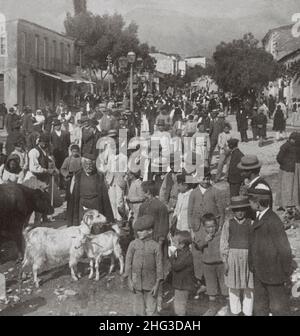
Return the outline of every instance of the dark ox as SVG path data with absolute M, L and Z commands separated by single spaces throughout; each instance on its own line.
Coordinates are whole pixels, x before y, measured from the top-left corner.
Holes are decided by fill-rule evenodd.
M 34 211 L 47 215 L 53 214 L 54 210 L 51 204 L 50 198 L 48 194 L 38 189 L 34 190 L 19 184 L 6 184 L 4 185 L 0 185 L 0 234 L 10 240 L 15 241 L 20 255 L 23 254 L 23 230 L 28 224 L 30 217 Z

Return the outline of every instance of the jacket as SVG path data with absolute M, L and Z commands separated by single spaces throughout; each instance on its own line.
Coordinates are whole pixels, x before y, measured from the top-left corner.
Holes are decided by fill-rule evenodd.
M 242 183 L 243 181 L 243 177 L 242 179 L 241 172 L 242 172 L 237 166 L 240 162 L 243 156 L 245 155 L 239 150 L 241 149 L 236 148 L 236 149 L 232 151 L 229 164 L 228 175 L 228 183 L 231 184 L 235 184 Z
M 282 145 L 277 156 L 277 161 L 280 165 L 280 169 L 287 172 L 295 172 L 295 168 L 297 157 L 296 149 L 297 151 L 297 146 L 292 144 L 288 141 Z
M 270 209 L 262 216 L 261 220 L 256 220 L 250 229 L 249 250 L 249 268 L 259 280 L 263 283 L 271 285 L 277 285 L 282 284 L 287 281 L 291 273 L 292 257 L 291 248 L 282 222 L 275 212 Z
M 196 243 L 196 247 L 197 249 L 202 251 L 202 261 L 207 264 L 222 263 L 222 259 L 220 249 L 221 234 L 221 230 L 218 230 L 214 236 L 213 239 L 208 242 L 205 241 L 207 234 L 203 226 L 200 229 L 200 234 L 196 240 L 195 243 Z
M 222 200 L 222 196 L 219 191 L 213 186 L 209 187 L 203 195 L 198 185 L 192 192 L 189 199 L 188 210 L 188 215 L 189 227 L 195 232 L 199 231 L 201 226 L 201 222 L 203 215 L 207 213 L 211 213 L 216 216 L 220 215 L 220 223 L 223 224 L 225 215 L 225 208 Z
M 172 278 L 173 288 L 179 290 L 187 290 L 191 291 L 194 287 L 194 274 L 193 257 L 190 249 L 187 247 L 181 250 L 177 250 L 177 257 L 171 257 L 172 274 Z

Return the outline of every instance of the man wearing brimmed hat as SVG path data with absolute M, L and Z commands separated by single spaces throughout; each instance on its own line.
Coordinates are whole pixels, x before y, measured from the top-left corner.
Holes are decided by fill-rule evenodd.
M 248 138 L 247 134 L 248 126 L 247 112 L 244 107 L 240 107 L 237 112 L 236 117 L 237 124 L 238 130 L 240 133 L 242 142 L 248 142 Z
M 82 168 L 72 178 L 70 189 L 70 195 L 67 207 L 67 216 L 68 226 L 79 226 L 84 213 L 84 208 L 91 210 L 97 210 L 106 217 L 108 222 L 113 222 L 114 218 L 108 195 L 104 174 L 97 172 L 96 163 L 97 156 L 92 153 L 84 153 L 82 156 Z
M 81 142 L 81 153 L 82 155 L 87 154 L 92 154 L 96 156 L 98 153 L 98 151 L 96 147 L 101 134 L 97 128 L 98 122 L 98 121 L 94 119 L 91 119 L 86 122 L 86 127 L 85 125 L 82 129 Z
M 278 316 L 289 315 L 290 311 L 289 304 L 288 290 L 285 286 L 292 272 L 292 254 L 290 245 L 282 222 L 278 216 L 271 209 L 270 195 L 268 190 L 255 188 L 251 190 L 250 201 L 251 208 L 256 212 L 256 219 L 251 228 L 250 234 L 249 251 L 249 267 L 254 275 L 254 314 L 257 316 L 269 316 L 270 312 L 274 316 Z
M 240 162 L 237 166 L 242 172 L 242 176 L 244 180 L 244 186 L 241 187 L 241 193 L 246 194 L 250 192 L 254 189 L 262 189 L 267 190 L 270 196 L 271 202 L 271 209 L 273 205 L 273 201 L 272 190 L 269 184 L 260 176 L 260 172 L 262 165 L 261 161 L 259 161 L 258 157 L 254 155 L 247 155 L 242 157 Z
M 67 131 L 62 130 L 62 124 L 60 120 L 56 119 L 53 122 L 53 130 L 51 133 L 50 138 L 50 142 L 52 146 L 52 152 L 55 162 L 56 168 L 60 170 L 61 167 L 64 161 L 68 156 L 68 152 L 70 144 L 70 133 Z M 59 186 L 62 190 L 64 187 L 64 180 L 62 176 L 60 174 L 59 184 Z
M 228 141 L 228 146 L 230 153 L 227 176 L 227 180 L 230 186 L 230 195 L 231 197 L 238 196 L 240 193 L 240 189 L 243 182 L 242 172 L 240 168 L 238 168 L 238 164 L 239 164 L 244 155 L 240 150 L 238 147 L 239 140 L 233 138 Z

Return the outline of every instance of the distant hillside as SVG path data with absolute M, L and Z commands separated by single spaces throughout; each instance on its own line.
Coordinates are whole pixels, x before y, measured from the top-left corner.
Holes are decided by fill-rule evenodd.
M 242 37 L 244 33 L 251 31 L 257 38 L 261 39 L 270 28 L 286 22 L 278 22 L 276 18 L 266 17 L 265 12 L 260 15 L 252 16 L 247 16 L 240 19 L 222 18 L 199 18 L 172 11 L 158 11 L 140 8 L 126 13 L 125 17 L 127 21 L 135 21 L 139 26 L 139 31 L 140 39 L 148 42 L 149 44 L 154 45 L 160 50 L 174 53 L 178 52 L 184 55 L 198 55 L 211 56 L 217 44 L 223 41 L 229 41 L 233 39 Z M 266 20 L 270 25 L 266 27 Z
M 124 15 L 127 22 L 134 21 L 139 25 L 139 36 L 141 41 L 146 41 L 155 46 L 158 50 L 186 55 L 198 55 L 211 56 L 216 46 L 222 40 L 229 41 L 235 38 L 240 38 L 245 33 L 251 31 L 257 38 L 261 39 L 269 29 L 282 25 L 291 23 L 291 14 L 300 11 L 299 0 L 250 0 L 244 1 L 234 0 L 125 0 L 88 0 L 88 9 L 99 14 L 118 12 Z M 0 12 L 4 12 L 9 19 L 23 18 L 53 29 L 59 32 L 64 32 L 63 22 L 67 11 L 73 12 L 72 0 L 0 0 Z

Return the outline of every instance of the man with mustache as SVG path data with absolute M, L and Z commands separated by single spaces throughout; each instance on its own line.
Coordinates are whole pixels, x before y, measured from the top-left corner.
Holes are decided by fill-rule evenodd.
M 105 181 L 104 174 L 97 171 L 96 164 L 96 156 L 93 154 L 88 154 L 84 153 L 82 157 L 82 168 L 73 176 L 70 187 L 70 195 L 67 204 L 67 216 L 68 226 L 78 226 L 80 223 L 84 213 L 84 209 L 97 210 L 106 217 L 108 222 L 112 222 L 114 218 L 111 205 L 109 199 L 108 192 Z

